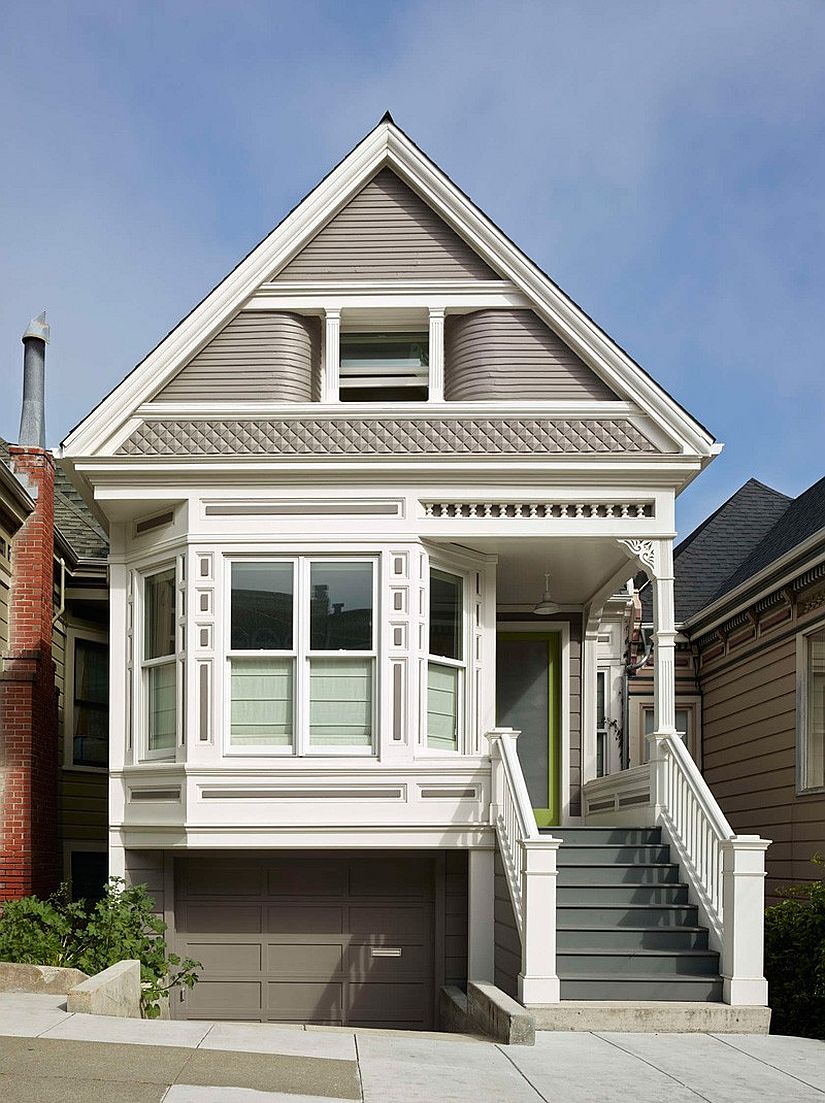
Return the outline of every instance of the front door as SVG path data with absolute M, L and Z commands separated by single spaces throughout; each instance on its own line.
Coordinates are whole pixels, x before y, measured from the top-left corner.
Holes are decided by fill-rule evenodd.
M 540 826 L 559 824 L 560 718 L 560 634 L 556 632 L 504 632 L 497 636 L 497 674 L 496 693 L 498 726 L 511 727 L 521 732 L 517 744 L 519 758 L 537 821 Z

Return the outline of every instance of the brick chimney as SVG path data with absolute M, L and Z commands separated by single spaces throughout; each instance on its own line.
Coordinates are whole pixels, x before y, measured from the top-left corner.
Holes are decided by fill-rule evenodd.
M 57 887 L 59 872 L 57 838 L 58 732 L 57 693 L 52 648 L 52 623 L 54 604 L 54 459 L 45 447 L 44 387 L 45 351 L 50 331 L 43 314 L 33 320 L 24 335 L 24 377 L 20 443 L 9 448 L 12 467 L 34 501 L 35 508 L 14 537 L 12 551 L 12 576 L 9 649 L 0 672 L 0 770 L 2 774 L 2 837 L 0 841 L 0 902 L 34 893 L 45 896 Z

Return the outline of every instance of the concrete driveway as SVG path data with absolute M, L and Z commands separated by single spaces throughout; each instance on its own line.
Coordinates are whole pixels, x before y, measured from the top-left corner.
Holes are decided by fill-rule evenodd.
M 0 1098 L 6 1103 L 292 1103 L 535 1103 L 809 1103 L 825 1103 L 825 1043 L 802 1039 L 749 1035 L 539 1033 L 535 1047 L 510 1047 L 464 1036 L 229 1023 L 140 1021 L 66 1014 L 59 997 L 0 995 Z

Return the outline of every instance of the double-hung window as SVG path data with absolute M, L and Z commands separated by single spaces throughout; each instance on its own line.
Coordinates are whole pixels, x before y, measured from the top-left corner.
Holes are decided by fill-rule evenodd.
M 799 651 L 801 698 L 798 702 L 800 790 L 819 790 L 825 787 L 825 627 L 821 627 L 800 637 L 801 646 Z
M 427 744 L 430 749 L 452 751 L 459 751 L 463 724 L 464 650 L 463 582 L 462 577 L 432 568 L 430 575 L 429 626 L 429 650 L 427 692 Z
M 299 557 L 293 560 L 237 561 L 231 563 L 229 667 L 229 750 L 251 753 L 335 753 L 360 754 L 372 752 L 374 741 L 376 634 L 374 619 L 375 571 L 372 560 L 334 560 Z
M 150 757 L 168 756 L 175 749 L 177 728 L 177 669 L 175 641 L 176 637 L 176 578 L 174 566 L 143 577 L 143 642 L 142 671 L 146 709 L 146 751 Z

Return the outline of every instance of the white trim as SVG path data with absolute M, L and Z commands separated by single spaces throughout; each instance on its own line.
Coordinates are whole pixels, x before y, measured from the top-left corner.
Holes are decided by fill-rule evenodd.
M 531 300 L 537 313 L 619 394 L 632 395 L 642 409 L 679 442 L 681 450 L 709 460 L 714 453 L 714 439 L 589 319 L 583 312 L 487 219 L 431 161 L 391 122 L 383 121 L 213 290 L 63 442 L 64 453 L 73 456 L 98 453 L 133 410 L 161 387 L 236 314 L 258 287 L 289 262 L 321 227 L 327 223 L 384 164 L 395 170 L 481 257 L 489 262 Z
M 796 786 L 796 795 L 812 795 L 825 793 L 825 785 L 807 786 L 806 781 L 808 730 L 808 640 L 810 636 L 825 631 L 825 620 L 821 620 L 817 623 L 808 626 L 796 635 Z
M 571 747 L 570 714 L 570 621 L 549 621 L 545 623 L 539 623 L 516 621 L 499 621 L 496 625 L 496 632 L 529 632 L 544 633 L 554 631 L 561 633 L 561 690 L 560 795 L 560 820 L 562 826 L 580 822 L 580 817 L 571 815 L 570 810 L 570 769 Z

